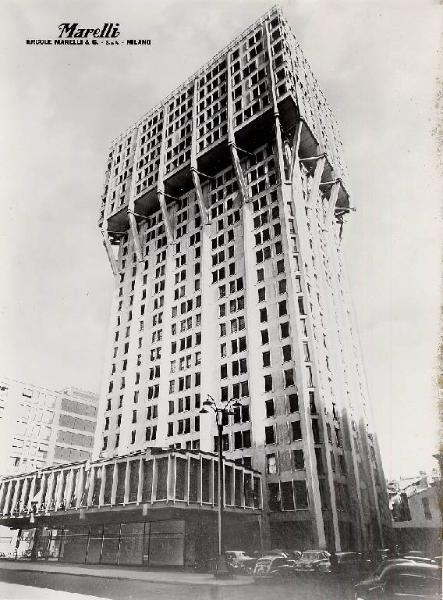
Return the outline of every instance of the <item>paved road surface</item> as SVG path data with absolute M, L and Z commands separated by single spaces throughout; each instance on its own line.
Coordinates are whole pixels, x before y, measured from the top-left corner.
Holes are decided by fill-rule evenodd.
M 218 587 L 146 582 L 131 580 L 109 580 L 102 578 L 51 573 L 0 571 L 0 600 L 66 600 L 80 600 L 79 596 L 62 594 L 61 591 L 86 595 L 82 598 L 91 597 L 105 598 L 109 600 L 353 600 L 352 586 L 339 584 L 327 585 L 323 583 L 316 584 L 315 580 L 299 580 L 286 583 L 258 583 L 246 586 Z M 39 591 L 35 592 L 35 588 L 46 588 Z M 19 585 L 8 587 L 10 583 Z M 49 590 L 59 590 L 51 594 Z M 19 595 L 6 595 L 11 592 Z
M 65 600 L 97 600 L 97 597 L 63 591 L 11 583 L 0 582 L 0 598 L 3 600 Z

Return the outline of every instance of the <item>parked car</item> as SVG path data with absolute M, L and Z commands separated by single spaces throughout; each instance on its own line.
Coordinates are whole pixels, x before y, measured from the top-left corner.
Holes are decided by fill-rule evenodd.
M 296 566 L 297 570 L 304 571 L 310 571 L 314 570 L 314 564 L 324 560 L 329 560 L 330 553 L 324 550 L 305 550 L 300 558 L 296 562 Z
M 302 554 L 302 552 L 298 550 L 288 550 L 287 552 L 290 558 L 296 561 L 297 561 L 301 558 Z
M 243 551 L 234 550 L 230 550 L 225 552 L 226 559 L 229 569 L 236 571 L 244 571 L 242 572 L 252 571 L 253 567 L 254 567 L 257 559 L 248 555 Z
M 257 560 L 253 573 L 255 579 L 267 579 L 288 577 L 296 573 L 296 561 L 281 556 L 273 555 L 268 555 Z
M 431 564 L 438 564 L 433 559 L 422 556 L 409 555 L 409 552 L 407 556 L 401 557 L 406 560 L 410 560 L 418 563 Z
M 383 569 L 390 565 L 398 564 L 402 564 L 406 562 L 415 562 L 412 558 L 408 558 L 397 557 L 393 558 L 389 558 L 378 564 L 376 568 L 373 572 L 374 575 L 378 573 L 381 573 Z
M 370 571 L 371 562 L 358 553 L 356 552 L 339 552 L 334 555 L 331 555 L 327 558 L 315 562 L 311 565 L 315 571 L 324 572 L 328 573 L 333 572 L 340 575 L 352 577 L 357 577 Z
M 424 557 L 425 559 L 426 555 L 425 552 L 420 550 L 412 550 L 414 549 L 410 550 L 402 554 L 406 554 L 409 556 L 420 557 Z
M 357 584 L 354 589 L 356 600 L 393 600 L 397 599 L 437 600 L 441 598 L 441 569 L 436 565 L 423 564 L 410 561 L 403 562 L 393 562 L 384 566 L 380 566 L 371 577 Z
M 265 552 L 264 556 L 280 556 L 284 558 L 293 558 L 292 556 L 292 552 L 287 550 L 281 549 L 272 549 L 270 550 Z

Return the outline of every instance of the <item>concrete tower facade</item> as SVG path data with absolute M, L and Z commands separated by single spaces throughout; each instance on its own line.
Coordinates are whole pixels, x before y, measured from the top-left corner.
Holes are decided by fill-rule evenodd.
M 114 141 L 109 153 L 99 223 L 115 282 L 108 353 L 100 401 L 94 458 L 118 456 L 153 446 L 214 451 L 219 442 L 212 416 L 199 414 L 208 393 L 221 403 L 235 397 L 241 405 L 227 421 L 222 442 L 226 457 L 261 471 L 264 477 L 264 533 L 267 544 L 296 548 L 364 549 L 382 544 L 390 521 L 380 456 L 368 413 L 366 388 L 347 293 L 340 246 L 344 220 L 351 210 L 341 145 L 336 122 L 297 41 L 277 7 L 253 24 L 165 99 Z

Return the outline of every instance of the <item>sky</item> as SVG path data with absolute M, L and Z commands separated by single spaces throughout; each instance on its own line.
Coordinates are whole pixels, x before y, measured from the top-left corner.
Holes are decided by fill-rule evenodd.
M 99 392 L 102 377 L 113 281 L 97 225 L 107 152 L 112 139 L 158 102 L 274 3 L 265 0 L 125 0 L 76 0 L 68 3 L 57 0 L 3 0 L 0 7 L 0 122 L 3 142 L 0 148 L 0 255 L 2 259 L 2 283 L 0 291 L 0 374 L 53 389 L 71 385 Z M 345 227 L 343 245 L 371 400 L 387 477 L 412 475 L 437 466 L 431 454 L 436 451 L 438 427 L 436 374 L 439 333 L 441 211 L 442 183 L 437 157 L 437 75 L 442 62 L 439 47 L 442 18 L 441 5 L 432 0 L 285 0 L 282 7 L 339 122 L 350 176 L 352 201 L 356 208 Z M 152 39 L 151 45 L 131 47 L 29 46 L 25 40 L 57 38 L 59 23 L 77 22 L 86 27 L 101 26 L 103 22 L 119 22 L 123 38 Z

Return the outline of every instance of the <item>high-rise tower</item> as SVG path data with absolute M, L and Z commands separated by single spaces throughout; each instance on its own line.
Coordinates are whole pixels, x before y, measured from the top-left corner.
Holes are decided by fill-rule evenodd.
M 294 35 L 277 7 L 258 20 L 117 139 L 110 148 L 99 224 L 115 280 L 109 349 L 100 404 L 94 457 L 118 455 L 152 446 L 216 450 L 218 442 L 214 421 L 199 412 L 208 394 L 222 402 L 235 397 L 241 404 L 227 422 L 222 444 L 228 458 L 263 471 L 267 538 L 273 545 L 293 547 L 365 548 L 383 543 L 384 528 L 389 526 L 384 479 L 376 441 L 369 421 L 363 373 L 346 293 L 340 246 L 344 218 L 351 209 L 340 139 L 332 113 Z

